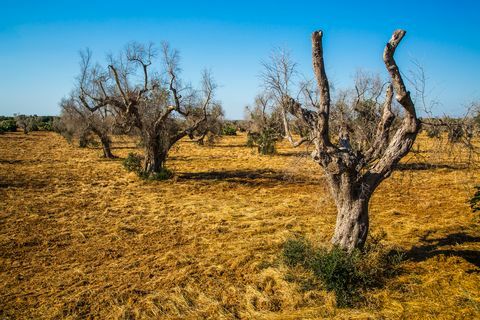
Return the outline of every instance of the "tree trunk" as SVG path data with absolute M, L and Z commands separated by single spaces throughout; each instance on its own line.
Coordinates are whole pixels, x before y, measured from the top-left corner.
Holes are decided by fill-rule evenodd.
M 145 173 L 149 174 L 161 172 L 164 167 L 166 159 L 167 153 L 157 137 L 146 142 L 145 149 L 145 156 L 144 169 Z
M 102 144 L 103 154 L 105 158 L 107 158 L 112 159 L 117 157 L 113 155 L 111 151 L 111 142 L 108 136 L 104 135 L 103 134 L 100 138 Z
M 368 207 L 369 199 L 345 199 L 342 201 L 337 201 L 337 216 L 335 230 L 332 240 L 333 244 L 350 252 L 357 248 L 358 249 L 363 248 L 367 238 L 369 226 L 369 220 Z

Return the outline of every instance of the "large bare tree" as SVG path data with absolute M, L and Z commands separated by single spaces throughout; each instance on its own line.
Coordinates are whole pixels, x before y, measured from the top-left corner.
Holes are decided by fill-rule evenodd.
M 115 111 L 119 123 L 123 125 L 126 131 L 133 129 L 138 131 L 145 147 L 145 154 L 143 172 L 146 176 L 161 172 L 164 168 L 168 153 L 172 146 L 182 138 L 193 133 L 201 124 L 205 122 L 212 107 L 219 104 L 214 101 L 214 92 L 216 87 L 210 74 L 205 71 L 202 76 L 201 88 L 195 89 L 188 85 L 183 84 L 179 78 L 179 55 L 177 51 L 170 49 L 166 43 L 161 47 L 162 67 L 158 72 L 154 72 L 151 67 L 156 54 L 153 46 L 131 43 L 116 57 L 110 56 L 108 67 L 99 72 L 100 67 L 90 65 L 90 55 L 84 55 L 83 67 L 79 83 L 79 99 L 86 108 L 92 111 L 108 107 Z
M 313 159 L 323 167 L 333 197 L 337 207 L 337 216 L 335 230 L 332 240 L 333 244 L 350 251 L 356 248 L 362 248 L 366 241 L 369 228 L 369 214 L 368 207 L 371 196 L 380 183 L 390 175 L 398 163 L 410 150 L 416 138 L 419 128 L 419 122 L 410 94 L 407 90 L 398 67 L 394 59 L 395 50 L 403 38 L 406 32 L 402 30 L 396 30 L 386 45 L 383 55 L 384 62 L 392 82 L 387 86 L 381 114 L 378 121 L 371 143 L 365 144 L 360 142 L 352 143 L 349 130 L 340 130 L 338 138 L 333 139 L 330 126 L 331 108 L 330 88 L 325 70 L 322 41 L 323 35 L 322 31 L 317 31 L 312 34 L 312 50 L 313 68 L 318 86 L 319 100 L 315 108 L 305 108 L 296 100 L 290 97 L 287 110 L 305 122 L 310 129 L 315 148 L 312 154 Z M 403 115 L 396 126 L 392 125 L 396 116 L 392 109 L 393 94 L 403 110 Z

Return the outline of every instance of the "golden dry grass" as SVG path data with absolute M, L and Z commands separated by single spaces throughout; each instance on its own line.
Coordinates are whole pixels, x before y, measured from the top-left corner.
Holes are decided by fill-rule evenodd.
M 315 243 L 327 243 L 333 231 L 335 210 L 322 179 L 320 168 L 310 160 L 303 150 L 293 150 L 282 144 L 277 156 L 260 156 L 243 146 L 245 136 L 224 138 L 216 147 L 201 147 L 184 140 L 172 151 L 168 164 L 176 173 L 175 180 L 160 182 L 145 182 L 123 170 L 120 160 L 102 160 L 100 150 L 75 148 L 55 133 L 35 132 L 28 135 L 9 133 L 0 137 L 0 318 L 96 318 L 129 319 L 160 318 L 197 319 L 201 318 L 310 319 L 334 318 L 349 319 L 480 319 L 480 227 L 466 203 L 480 177 L 477 171 L 464 168 L 443 150 L 439 157 L 433 142 L 422 137 L 416 147 L 420 152 L 409 155 L 403 168 L 380 186 L 371 202 L 371 225 L 373 232 L 383 229 L 388 235 L 386 241 L 407 251 L 408 260 L 402 263 L 403 272 L 367 295 L 367 303 L 356 309 L 336 309 L 334 295 L 319 289 L 302 292 L 297 284 L 284 280 L 287 270 L 280 257 L 283 241 L 299 232 Z M 135 146 L 130 140 L 117 140 L 114 152 L 124 158 Z

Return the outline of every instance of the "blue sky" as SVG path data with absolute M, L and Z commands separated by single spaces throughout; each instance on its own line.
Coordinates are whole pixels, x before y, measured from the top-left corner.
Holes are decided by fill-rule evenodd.
M 471 101 L 480 99 L 480 1 L 400 1 L 396 2 L 374 1 L 189 1 L 20 1 L 0 0 L 0 114 L 24 113 L 29 114 L 59 114 L 58 101 L 72 89 L 75 76 L 78 72 L 79 50 L 88 47 L 93 51 L 95 60 L 102 61 L 107 53 L 116 52 L 130 41 L 155 42 L 167 41 L 180 51 L 184 79 L 197 83 L 202 69 L 210 68 L 219 86 L 217 98 L 222 101 L 228 118 L 243 118 L 245 104 L 249 104 L 260 89 L 261 60 L 266 59 L 273 47 L 287 47 L 302 71 L 308 77 L 312 76 L 311 63 L 310 32 L 319 29 L 325 30 L 324 45 L 327 74 L 336 88 L 351 87 L 353 74 L 359 69 L 386 75 L 381 58 L 382 51 L 393 30 L 400 28 L 407 30 L 407 35 L 397 52 L 397 61 L 404 73 L 414 67 L 411 62 L 414 58 L 423 65 L 428 77 L 429 97 L 440 102 L 434 113 L 460 115 L 465 111 L 465 105 Z

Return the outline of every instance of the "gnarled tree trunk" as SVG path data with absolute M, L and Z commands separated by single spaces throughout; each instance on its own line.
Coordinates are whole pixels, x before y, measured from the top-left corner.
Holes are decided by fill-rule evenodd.
M 112 159 L 116 158 L 111 151 L 111 142 L 110 138 L 106 135 L 101 135 L 100 137 L 101 145 L 102 143 L 103 156 L 106 158 Z
M 144 172 L 147 174 L 152 174 L 161 172 L 164 169 L 169 147 L 167 147 L 160 137 L 155 135 L 155 136 L 147 138 L 145 142 L 145 151 Z
M 329 125 L 330 111 L 330 96 L 328 79 L 325 72 L 322 43 L 323 32 L 317 31 L 312 34 L 312 50 L 313 66 L 320 94 L 320 101 L 315 111 L 304 108 L 292 98 L 286 101 L 286 109 L 291 113 L 302 119 L 310 128 L 315 146 L 315 150 L 312 154 L 313 159 L 323 167 L 332 195 L 335 200 L 337 208 L 337 218 L 332 243 L 348 251 L 364 247 L 368 234 L 369 226 L 368 205 L 371 196 L 380 183 L 389 176 L 403 156 L 409 152 L 416 138 L 419 128 L 419 122 L 416 116 L 414 105 L 406 88 L 397 65 L 393 57 L 395 50 L 406 33 L 402 30 L 396 30 L 384 50 L 383 59 L 391 80 L 391 85 L 387 88 L 382 117 L 378 124 L 372 146 L 367 150 L 353 150 L 349 139 L 348 132 L 344 132 L 336 145 L 330 139 Z M 394 90 L 396 99 L 406 112 L 399 127 L 394 134 L 390 134 L 395 116 L 391 109 Z
M 335 230 L 332 239 L 332 243 L 337 246 L 351 250 L 354 248 L 362 248 L 366 241 L 369 228 L 369 211 L 368 213 L 369 198 L 359 198 L 350 197 L 341 200 L 337 202 L 337 216 Z

